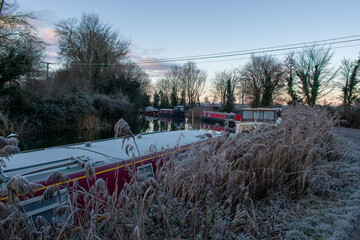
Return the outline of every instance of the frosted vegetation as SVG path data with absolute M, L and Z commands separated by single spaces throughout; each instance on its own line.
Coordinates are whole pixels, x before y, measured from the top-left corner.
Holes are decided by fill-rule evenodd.
M 20 177 L 8 183 L 3 194 L 15 193 L 9 201 L 1 204 L 1 221 L 0 230 L 5 238 L 38 239 L 68 238 L 73 239 L 340 239 L 352 239 L 357 233 L 360 213 L 359 192 L 360 151 L 354 145 L 333 135 L 332 128 L 338 119 L 321 108 L 294 106 L 285 109 L 282 123 L 278 125 L 263 125 L 259 127 L 246 129 L 235 136 L 224 135 L 206 146 L 198 147 L 194 146 L 181 161 L 176 161 L 172 158 L 164 163 L 155 178 L 144 178 L 134 173 L 131 181 L 122 190 L 118 189 L 112 194 L 107 191 L 105 179 L 97 178 L 90 163 L 85 168 L 85 173 L 89 179 L 95 178 L 95 183 L 87 190 L 79 186 L 76 180 L 71 184 L 49 187 L 43 197 L 48 198 L 61 188 L 67 188 L 73 194 L 69 204 L 56 209 L 54 218 L 49 222 L 41 217 L 30 219 L 26 217 L 17 203 L 17 194 L 32 193 L 34 186 Z M 47 180 L 52 183 L 62 182 L 66 177 L 54 172 Z M 85 208 L 80 205 L 76 198 L 85 198 Z

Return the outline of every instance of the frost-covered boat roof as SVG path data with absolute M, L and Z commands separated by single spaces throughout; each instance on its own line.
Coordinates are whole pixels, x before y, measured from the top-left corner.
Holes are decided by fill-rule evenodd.
M 37 181 L 42 179 L 55 170 L 65 173 L 70 173 L 83 169 L 80 165 L 74 162 L 74 160 L 86 161 L 91 160 L 94 166 L 98 166 L 132 158 L 127 155 L 125 149 L 128 144 L 134 147 L 134 153 L 137 158 L 138 154 L 133 139 L 124 142 L 124 149 L 122 146 L 123 138 L 113 138 L 91 142 L 91 146 L 87 146 L 83 143 L 56 147 L 20 153 L 15 155 L 9 159 L 3 171 L 8 177 L 18 175 L 22 175 L 26 177 L 31 181 Z M 202 140 L 199 136 L 204 135 L 205 131 L 186 131 L 178 131 L 154 133 L 142 135 L 140 139 L 136 137 L 136 142 L 142 156 L 150 153 L 150 146 L 153 145 L 153 150 L 159 151 L 193 143 Z M 42 170 L 40 175 L 39 169 Z

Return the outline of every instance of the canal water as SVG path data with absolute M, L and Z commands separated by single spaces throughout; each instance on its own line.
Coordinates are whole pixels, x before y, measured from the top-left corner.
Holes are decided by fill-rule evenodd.
M 25 151 L 30 150 L 50 147 L 55 146 L 70 144 L 110 138 L 114 137 L 114 131 L 111 127 L 107 129 L 102 129 L 98 130 L 93 129 L 78 131 L 49 132 L 42 134 L 22 136 L 19 136 L 20 143 L 19 146 L 21 151 Z M 128 122 L 133 133 L 136 134 L 166 131 L 184 130 L 191 129 L 201 129 L 202 126 L 199 119 L 194 119 L 194 120 L 186 118 L 182 119 L 164 118 L 152 118 L 139 116 L 136 121 Z

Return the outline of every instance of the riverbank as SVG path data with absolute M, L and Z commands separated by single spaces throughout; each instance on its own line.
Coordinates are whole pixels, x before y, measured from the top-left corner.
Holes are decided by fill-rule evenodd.
M 324 109 L 298 106 L 285 109 L 282 123 L 278 125 L 265 125 L 244 129 L 238 134 L 230 136 L 225 135 L 210 144 L 199 147 L 194 146 L 181 161 L 167 160 L 163 167 L 157 170 L 156 177 L 144 179 L 134 173 L 133 181 L 127 184 L 119 196 L 106 193 L 106 182 L 99 178 L 89 192 L 71 190 L 95 200 L 88 214 L 77 215 L 78 209 L 71 205 L 66 207 L 66 219 L 76 219 L 72 222 L 52 224 L 37 222 L 38 235 L 75 239 L 90 235 L 103 239 L 268 239 L 354 239 L 358 234 L 360 214 L 360 150 L 353 140 L 341 137 L 332 131 L 336 121 Z M 19 225 L 19 217 L 5 221 Z M 16 235 L 26 234 L 26 230 Z M 33 226 L 28 225 L 30 233 Z
M 355 134 L 360 129 L 336 128 L 334 130 L 339 147 L 343 149 L 344 156 L 340 159 L 332 162 L 328 162 L 321 166 L 324 172 L 319 176 L 319 180 L 327 182 L 325 188 L 321 189 L 322 186 L 317 186 L 316 179 L 311 183 L 310 190 L 300 201 L 293 204 L 286 235 L 286 239 L 347 239 L 351 240 L 360 239 L 360 141 L 360 135 Z

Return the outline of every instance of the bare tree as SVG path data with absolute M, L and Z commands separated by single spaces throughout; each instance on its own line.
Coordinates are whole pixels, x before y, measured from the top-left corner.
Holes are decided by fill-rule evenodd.
M 247 87 L 247 82 L 242 79 L 240 75 L 239 87 L 237 93 L 238 95 L 242 106 L 246 103 L 244 102 L 248 102 Z
M 169 80 L 170 79 L 165 78 L 161 78 L 163 79 L 158 80 L 155 85 L 157 90 L 160 92 L 161 92 L 163 100 L 164 98 L 169 99 L 171 94 L 172 88 L 171 89 L 171 84 Z
M 333 71 L 329 68 L 331 57 L 332 59 L 333 54 L 330 47 L 328 48 L 318 47 L 314 46 L 306 48 L 302 51 L 297 53 L 295 56 L 295 72 L 297 77 L 300 81 L 301 85 L 301 89 L 304 101 L 310 106 L 314 106 L 319 98 L 325 96 L 333 90 L 334 86 L 332 86 L 333 81 L 337 74 L 337 71 Z
M 36 35 L 36 30 L 30 22 L 32 20 L 36 18 L 30 14 L 22 13 L 18 11 L 19 5 L 14 1 L 2 2 L 2 11 L 0 17 L 0 88 L 3 88 L 5 84 L 21 80 L 25 77 L 30 77 L 41 68 L 39 65 L 43 57 L 44 44 Z
M 3 46 L 9 42 L 17 41 L 18 39 L 27 40 L 39 41 L 38 37 L 33 33 L 37 31 L 34 26 L 30 22 L 30 20 L 35 20 L 35 16 L 29 13 L 24 13 L 19 11 L 19 6 L 16 1 L 1 1 L 0 27 L 0 46 Z
M 200 96 L 204 91 L 206 79 L 206 73 L 198 68 L 194 62 L 188 62 L 181 66 L 172 66 L 171 70 L 166 74 L 165 78 L 158 81 L 156 85 L 159 90 L 161 90 L 164 95 L 170 97 L 171 95 L 171 102 L 178 102 L 181 104 L 185 104 L 186 101 L 190 106 L 194 106 L 196 102 L 200 102 Z
M 175 66 L 172 66 L 170 71 L 165 75 L 166 80 L 169 85 L 167 86 L 172 89 L 173 89 L 173 94 L 179 99 L 181 96 L 181 89 L 182 89 L 181 85 L 182 67 L 177 65 L 173 65 Z
M 198 102 L 200 102 L 200 97 L 201 95 L 204 91 L 206 80 L 207 75 L 205 71 L 200 70 L 194 62 L 186 62 L 182 67 L 181 80 L 182 86 L 185 92 L 187 101 L 190 107 L 192 107 Z
M 255 56 L 253 55 L 250 62 L 245 66 L 241 73 L 242 75 L 242 81 L 246 82 L 247 93 L 250 97 L 254 107 L 264 106 L 262 107 L 270 106 L 273 102 L 274 97 L 279 90 L 280 83 L 282 82 L 283 75 L 283 71 L 280 63 L 276 59 L 271 56 L 263 55 L 265 56 Z
M 130 42 L 123 37 L 116 31 L 112 30 L 111 25 L 102 23 L 97 15 L 93 14 L 83 14 L 80 21 L 73 18 L 60 21 L 56 26 L 56 32 L 59 39 L 59 54 L 68 64 L 71 68 L 77 70 L 79 76 L 83 77 L 88 83 L 89 90 L 93 90 L 99 87 L 100 75 L 104 72 L 107 67 L 126 62 Z
M 240 85 L 240 77 L 239 70 L 235 68 L 235 69 L 220 71 L 222 72 L 217 72 L 216 71 L 215 76 L 211 81 L 211 86 L 214 96 L 214 102 L 218 99 L 223 103 L 221 104 L 225 104 L 226 99 L 227 85 L 229 80 L 230 82 L 231 88 L 231 92 L 234 93 L 239 89 Z
M 358 77 L 360 66 L 360 58 L 356 61 L 352 61 L 345 59 L 342 61 L 342 65 L 340 69 L 340 71 L 341 77 L 344 82 L 342 88 L 342 96 L 344 107 L 344 112 L 346 117 L 348 118 L 349 116 L 350 108 L 351 106 L 357 98 L 357 85 L 358 85 L 360 81 Z

